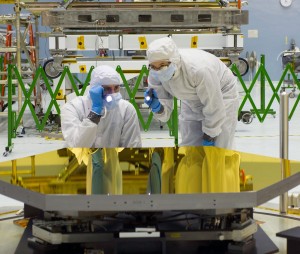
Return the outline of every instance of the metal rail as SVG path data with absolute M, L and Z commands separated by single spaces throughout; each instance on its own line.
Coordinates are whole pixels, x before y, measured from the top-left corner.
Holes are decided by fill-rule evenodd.
M 289 118 L 288 120 L 289 112 L 289 93 L 287 93 L 284 89 L 280 94 L 280 147 L 281 169 L 281 173 L 282 179 L 284 179 L 288 176 L 290 176 L 290 163 L 288 159 L 289 149 Z M 285 214 L 288 212 L 288 192 L 281 194 L 280 199 L 280 213 Z
M 229 8 L 221 8 L 217 2 L 117 2 L 119 3 L 113 2 L 85 2 L 87 1 L 82 2 L 76 1 L 78 2 L 73 2 L 69 4 L 67 9 L 79 9 L 96 8 L 105 9 L 103 8 L 120 9 L 133 9 L 160 8 L 158 9 L 165 8 L 179 8 L 177 9 L 186 8 L 200 8 L 223 9 L 227 9 Z M 25 2 L 27 3 L 22 3 L 22 7 L 31 12 L 43 11 L 61 7 L 62 9 L 63 5 L 59 2 Z M 239 9 L 239 6 L 237 2 L 230 2 L 230 9 Z
M 90 8 L 67 9 L 59 8 L 41 12 L 42 24 L 53 28 L 58 27 L 62 28 L 87 29 L 91 28 L 95 29 L 96 27 L 106 29 L 125 29 L 129 31 L 139 28 L 151 31 L 161 29 L 175 30 L 182 29 L 218 28 L 228 30 L 235 29 L 239 32 L 239 27 L 244 24 L 248 24 L 248 12 L 233 8 L 212 9 L 208 8 L 198 8 L 196 7 L 190 8 L 135 8 L 131 9 L 127 8 L 108 8 L 88 7 Z
M 209 209 L 227 209 L 251 207 L 256 207 L 299 185 L 300 181 L 300 173 L 297 173 L 281 181 L 259 191 L 232 193 L 214 193 L 192 194 L 182 194 L 178 195 L 174 194 L 133 195 L 56 195 L 42 194 L 35 192 L 1 181 L 0 182 L 0 193 L 6 196 L 25 203 L 29 205 L 45 211 L 99 211 L 108 212 L 134 211 L 138 212 L 153 211 L 197 211 Z

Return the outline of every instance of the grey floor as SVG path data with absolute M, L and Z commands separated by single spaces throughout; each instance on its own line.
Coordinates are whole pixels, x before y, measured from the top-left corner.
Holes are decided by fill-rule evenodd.
M 278 247 L 279 251 L 278 253 L 283 254 L 287 253 L 286 243 L 286 239 L 279 237 L 276 236 L 276 233 L 295 227 L 300 226 L 300 217 L 298 216 L 294 216 L 290 215 L 286 216 L 282 216 L 276 212 L 269 212 L 271 211 L 256 208 L 254 211 L 254 218 L 260 226 L 268 236 L 275 244 Z
M 276 116 L 268 115 L 263 123 L 260 123 L 256 117 L 251 124 L 245 124 L 239 121 L 235 136 L 235 150 L 250 153 L 280 158 L 280 133 L 279 128 L 280 120 L 278 103 L 275 103 L 271 108 L 276 111 Z M 286 240 L 275 236 L 275 234 L 280 231 L 300 225 L 300 216 L 280 217 L 278 212 L 270 212 L 270 208 L 278 210 L 278 197 L 266 203 L 261 207 L 255 209 L 254 217 L 262 228 L 280 249 L 279 253 L 286 253 Z M 22 208 L 23 204 L 15 200 L 10 199 L 0 195 L 0 254 L 8 254 L 13 253 L 18 243 L 24 229 L 14 224 L 12 219 L 4 219 L 15 215 L 13 211 Z M 48 140 L 33 133 L 14 140 L 14 147 L 12 153 L 7 157 L 0 156 L 0 162 L 28 156 L 58 149 L 65 147 L 64 141 L 52 139 Z M 299 161 L 300 159 L 299 153 L 300 135 L 300 113 L 297 108 L 293 117 L 289 123 L 289 159 Z M 174 141 L 166 129 L 161 130 L 154 128 L 147 132 L 142 133 L 142 141 L 144 147 L 153 147 L 174 146 Z M 258 108 L 260 104 L 259 86 L 253 90 L 254 101 Z M 7 137 L 5 133 L 0 132 L 0 148 L 4 149 L 7 144 Z M 244 110 L 249 110 L 253 108 L 248 101 L 245 105 Z M 290 100 L 290 110 L 295 102 L 297 97 Z M 293 191 L 299 191 L 300 187 L 296 187 Z M 241 101 L 244 95 L 241 91 Z M 267 105 L 270 95 L 266 100 Z

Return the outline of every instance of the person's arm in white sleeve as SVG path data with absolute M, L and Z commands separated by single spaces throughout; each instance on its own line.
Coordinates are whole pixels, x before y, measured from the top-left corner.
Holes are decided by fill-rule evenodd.
M 196 85 L 196 91 L 198 96 L 200 100 L 203 105 L 203 111 L 204 119 L 202 123 L 202 131 L 211 137 L 217 137 L 221 132 L 221 126 L 223 125 L 226 114 L 226 111 L 221 90 L 220 81 L 214 71 L 209 68 L 205 68 L 197 72 L 196 81 L 195 80 Z
M 173 96 L 168 93 L 163 87 L 162 84 L 151 75 L 149 75 L 148 80 L 149 88 L 153 88 L 156 92 L 159 100 L 162 105 L 162 109 L 157 113 L 154 113 L 154 117 L 162 122 L 167 122 L 169 119 L 173 110 L 174 103 L 173 102 Z
M 132 104 L 129 104 L 125 109 L 126 111 L 124 115 L 124 124 L 122 130 L 121 138 L 120 143 L 120 147 L 142 147 L 141 135 L 140 131 L 140 127 L 136 111 Z
M 80 110 L 79 107 L 82 106 L 82 111 L 84 106 L 78 103 L 75 107 L 71 101 L 62 107 L 61 112 L 61 127 L 64 139 L 69 147 L 92 147 L 95 140 L 96 135 L 97 131 L 97 124 L 93 122 L 89 119 L 82 115 L 84 114 L 77 112 Z

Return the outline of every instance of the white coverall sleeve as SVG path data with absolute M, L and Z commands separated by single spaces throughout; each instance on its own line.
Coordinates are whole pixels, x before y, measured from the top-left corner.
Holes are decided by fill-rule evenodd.
M 196 80 L 196 91 L 198 96 L 200 100 L 203 105 L 203 111 L 204 119 L 202 123 L 202 131 L 208 135 L 212 137 L 218 136 L 221 132 L 221 127 L 225 121 L 226 111 L 221 90 L 220 80 L 213 70 L 209 68 L 204 68 L 197 73 Z
M 122 129 L 122 131 L 120 143 L 120 147 L 142 147 L 141 135 L 140 131 L 140 127 L 137 115 L 135 109 L 132 104 L 129 104 L 126 110 L 124 117 L 124 125 Z
M 155 118 L 163 122 L 167 122 L 169 119 L 173 110 L 173 96 L 165 90 L 160 81 L 159 81 L 152 76 L 150 70 L 150 73 L 148 79 L 149 88 L 153 88 L 157 93 L 160 103 L 163 105 L 164 109 L 165 110 L 161 113 L 153 113 Z
M 62 132 L 63 136 L 69 147 L 93 147 L 94 142 L 96 137 L 97 129 L 97 125 L 88 119 L 80 115 L 78 111 L 71 101 L 63 106 L 61 110 L 61 124 Z

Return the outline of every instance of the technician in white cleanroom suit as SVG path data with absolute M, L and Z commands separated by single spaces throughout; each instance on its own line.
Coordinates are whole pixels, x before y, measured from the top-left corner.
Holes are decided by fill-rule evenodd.
M 119 91 L 120 87 L 120 79 L 119 75 L 112 67 L 103 65 L 97 67 L 92 71 L 89 94 L 85 96 L 79 96 L 64 105 L 61 110 L 61 124 L 63 136 L 69 147 L 107 147 L 142 147 L 141 141 L 140 128 L 135 109 L 132 104 L 123 99 Z
M 215 146 L 232 149 L 234 135 L 236 127 L 239 101 L 238 101 L 237 80 L 229 68 L 220 60 L 215 56 L 202 50 L 194 49 L 190 49 L 178 50 L 173 40 L 169 36 L 156 40 L 149 44 L 147 54 L 150 68 L 148 80 L 149 87 L 145 92 L 145 103 L 151 108 L 156 118 L 164 122 L 169 119 L 173 106 L 173 95 L 181 100 L 181 113 L 179 117 L 179 123 L 182 139 L 181 146 Z
M 95 68 L 91 75 L 89 94 L 85 96 L 78 96 L 63 106 L 61 112 L 61 124 L 63 136 L 69 147 L 71 147 L 78 160 L 86 153 L 86 148 L 98 147 L 104 147 L 105 149 L 99 149 L 92 153 L 88 153 L 87 172 L 87 194 L 122 194 L 122 172 L 119 163 L 117 150 L 111 148 L 124 147 L 142 147 L 141 141 L 140 128 L 135 109 L 128 101 L 123 100 L 119 91 L 120 87 L 120 80 L 119 75 L 114 69 L 109 66 L 102 65 Z M 79 149 L 74 149 L 74 147 L 86 147 Z

